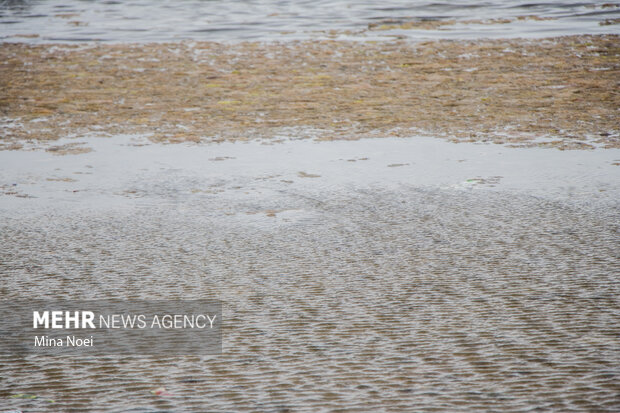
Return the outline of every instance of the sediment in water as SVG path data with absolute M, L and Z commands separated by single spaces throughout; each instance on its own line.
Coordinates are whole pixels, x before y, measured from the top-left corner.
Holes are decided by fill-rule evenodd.
M 588 148 L 593 146 L 620 147 L 617 110 L 620 106 L 620 36 L 572 36 L 541 40 L 481 40 L 473 42 L 445 41 L 414 43 L 401 41 L 360 43 L 336 41 L 226 44 L 201 42 L 165 44 L 48 45 L 3 44 L 0 52 L 0 115 L 3 119 L 0 146 L 6 149 L 18 148 L 24 140 L 50 140 L 89 133 L 146 133 L 156 142 L 245 140 L 257 137 L 276 138 L 284 134 L 323 139 L 355 139 L 367 136 L 411 136 L 415 131 L 449 138 L 531 145 L 540 137 L 552 138 L 543 144 L 563 148 Z

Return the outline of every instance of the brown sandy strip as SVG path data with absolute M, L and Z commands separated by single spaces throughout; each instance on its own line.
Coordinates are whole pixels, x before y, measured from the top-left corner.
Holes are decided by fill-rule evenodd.
M 537 21 L 552 20 L 557 20 L 551 17 L 541 17 L 534 15 L 526 15 L 515 18 L 504 18 L 482 19 L 456 20 L 452 19 L 446 20 L 384 20 L 377 23 L 372 23 L 368 25 L 368 30 L 393 30 L 397 29 L 402 30 L 435 30 L 445 26 L 452 26 L 457 24 L 466 25 L 476 24 L 481 25 L 506 24 L 518 21 L 531 20 Z
M 409 136 L 422 133 L 455 139 L 531 145 L 534 138 L 547 137 L 546 144 L 565 149 L 590 147 L 590 143 L 620 148 L 620 36 L 576 36 L 530 41 L 526 40 L 438 41 L 421 43 L 316 41 L 263 44 L 250 42 L 234 45 L 203 43 L 95 45 L 91 46 L 2 44 L 0 53 L 0 146 L 18 148 L 23 140 L 52 140 L 67 136 L 79 136 L 89 132 L 150 134 L 153 141 L 214 141 L 277 137 L 284 133 L 300 138 L 353 139 L 369 136 Z

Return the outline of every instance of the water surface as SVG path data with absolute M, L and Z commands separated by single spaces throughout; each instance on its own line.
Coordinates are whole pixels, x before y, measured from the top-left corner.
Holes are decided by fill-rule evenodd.
M 569 151 L 506 148 L 498 145 L 454 144 L 431 138 L 389 139 L 327 142 L 293 141 L 280 144 L 154 145 L 132 137 L 81 140 L 94 151 L 62 157 L 46 151 L 0 151 L 0 244 L 1 295 L 3 299 L 64 298 L 188 299 L 209 297 L 224 300 L 224 348 L 222 356 L 153 358 L 127 357 L 94 358 L 7 357 L 0 361 L 0 406 L 28 411 L 314 411 L 342 409 L 357 411 L 397 410 L 490 411 L 617 411 L 620 358 L 619 210 L 620 150 Z M 9 399 L 15 393 L 37 394 L 37 400 Z M 171 396 L 155 396 L 150 391 L 164 385 Z
M 0 40 L 36 42 L 75 42 L 92 41 L 115 42 L 153 42 L 187 40 L 218 41 L 265 41 L 323 37 L 330 30 L 342 31 L 337 37 L 359 39 L 389 38 L 395 35 L 408 37 L 415 40 L 433 38 L 467 39 L 485 37 L 544 37 L 575 34 L 618 33 L 618 25 L 602 25 L 598 23 L 620 18 L 620 7 L 613 3 L 589 0 L 577 1 L 526 2 L 515 0 L 493 1 L 461 1 L 457 2 L 392 0 L 379 2 L 369 1 L 308 1 L 259 0 L 247 1 L 186 0 L 172 2 L 139 0 L 107 1 L 67 0 L 60 2 L 45 0 L 0 0 Z M 386 32 L 367 32 L 369 25 L 393 21 L 429 20 L 516 19 L 520 16 L 535 16 L 546 20 L 518 20 L 508 24 L 445 26 L 438 30 L 394 30 Z M 19 37 L 23 35 L 37 35 L 38 37 Z

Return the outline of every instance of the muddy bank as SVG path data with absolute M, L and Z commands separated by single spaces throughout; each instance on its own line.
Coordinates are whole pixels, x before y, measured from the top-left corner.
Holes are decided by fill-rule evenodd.
M 356 139 L 368 136 L 409 136 L 418 132 L 460 140 L 489 141 L 519 145 L 551 145 L 562 149 L 589 148 L 595 145 L 620 148 L 618 121 L 620 65 L 620 36 L 574 36 L 534 41 L 524 40 L 491 40 L 472 42 L 442 41 L 420 43 L 394 42 L 388 43 L 327 41 L 231 45 L 201 42 L 167 44 L 47 45 L 4 44 L 0 51 L 0 85 L 1 147 L 18 149 L 25 140 L 51 140 L 93 132 L 103 134 L 134 133 L 146 134 L 154 141 L 229 141 L 288 136 L 325 139 Z M 545 136 L 545 143 L 535 140 Z

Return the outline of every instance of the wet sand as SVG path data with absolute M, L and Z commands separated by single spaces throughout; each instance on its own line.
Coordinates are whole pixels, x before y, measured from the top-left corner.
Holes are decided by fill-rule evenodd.
M 44 45 L 4 44 L 0 51 L 0 106 L 3 149 L 19 148 L 26 141 L 50 140 L 87 134 L 143 133 L 158 142 L 249 140 L 258 137 L 276 139 L 284 135 L 329 140 L 381 136 L 411 136 L 414 132 L 457 140 L 552 146 L 562 149 L 587 149 L 595 146 L 620 147 L 620 132 L 618 125 L 620 62 L 620 37 L 612 35 L 564 37 L 540 40 L 500 40 L 412 42 L 353 42 L 331 41 L 229 44 L 194 42 L 168 44 Z M 535 140 L 548 137 L 543 144 Z

